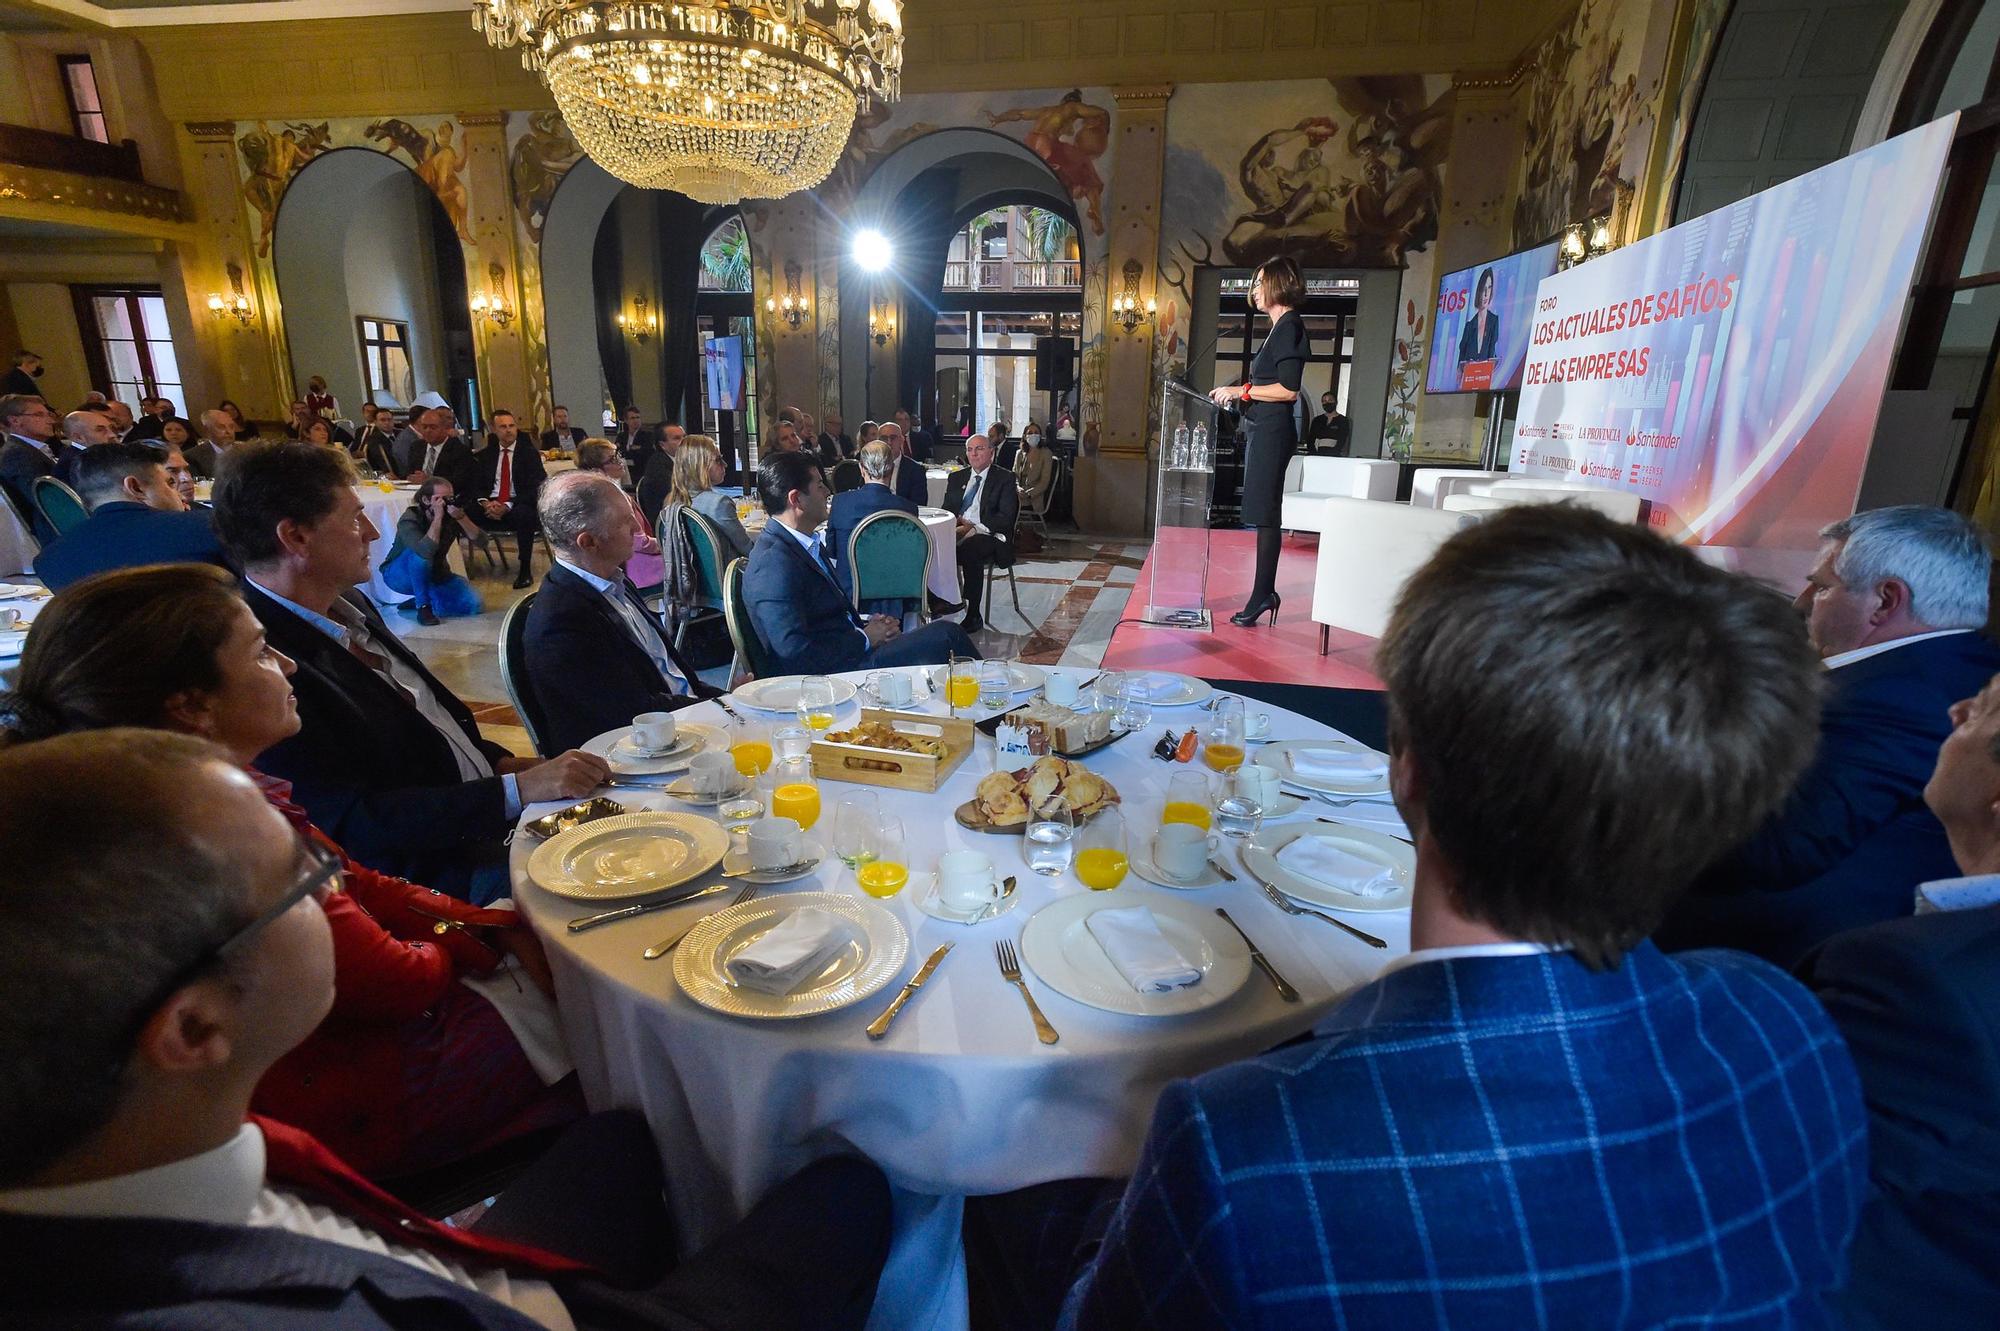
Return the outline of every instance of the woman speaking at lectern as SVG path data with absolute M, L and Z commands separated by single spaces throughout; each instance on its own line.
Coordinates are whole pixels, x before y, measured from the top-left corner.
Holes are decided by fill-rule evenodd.
M 1271 319 L 1271 329 L 1251 364 L 1248 384 L 1218 387 L 1209 394 L 1217 405 L 1237 404 L 1247 427 L 1241 507 L 1242 521 L 1257 530 L 1257 557 L 1255 579 L 1248 604 L 1231 621 L 1247 628 L 1268 612 L 1273 625 L 1281 602 L 1274 585 L 1282 538 L 1280 515 L 1286 468 L 1297 443 L 1296 403 L 1309 347 L 1303 320 L 1297 308 L 1305 298 L 1305 283 L 1297 263 L 1287 256 L 1266 261 L 1254 274 L 1248 300 Z

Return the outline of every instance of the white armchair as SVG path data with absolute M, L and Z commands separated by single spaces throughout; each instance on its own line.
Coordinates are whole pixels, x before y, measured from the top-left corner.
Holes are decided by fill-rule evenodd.
M 1443 499 L 1450 494 L 1472 492 L 1476 486 L 1506 477 L 1507 473 L 1499 471 L 1452 468 L 1419 468 L 1414 472 L 1410 501 L 1411 507 L 1441 508 Z
M 1322 501 L 1333 497 L 1386 501 L 1394 500 L 1400 465 L 1391 460 L 1330 457 L 1293 457 L 1288 464 L 1286 490 L 1281 503 L 1281 526 L 1287 530 L 1320 532 Z
M 1404 582 L 1455 532 L 1478 520 L 1477 515 L 1368 500 L 1338 497 L 1323 500 L 1311 619 L 1320 625 L 1319 653 L 1327 654 L 1330 627 L 1379 638 L 1386 627 L 1391 610 Z
M 1618 522 L 1638 522 L 1645 502 L 1637 494 L 1571 482 L 1524 478 L 1494 482 L 1483 488 L 1487 496 L 1511 504 L 1574 503 L 1591 508 Z

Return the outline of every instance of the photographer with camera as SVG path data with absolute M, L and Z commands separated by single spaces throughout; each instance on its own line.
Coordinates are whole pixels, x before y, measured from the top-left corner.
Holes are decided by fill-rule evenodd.
M 452 570 L 447 560 L 452 544 L 462 536 L 476 540 L 480 529 L 459 502 L 450 479 L 432 474 L 419 488 L 411 505 L 398 521 L 395 542 L 382 568 L 382 579 L 392 589 L 410 596 L 420 624 L 437 625 L 441 616 L 472 616 L 484 609 L 480 596 L 464 576 Z

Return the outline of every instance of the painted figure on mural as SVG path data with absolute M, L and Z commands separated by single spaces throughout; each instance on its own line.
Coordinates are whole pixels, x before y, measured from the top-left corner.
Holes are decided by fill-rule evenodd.
M 1084 102 L 1080 90 L 1071 90 L 1057 105 L 1025 107 L 986 116 L 992 126 L 1022 121 L 1034 122 L 1024 138 L 1027 146 L 1043 159 L 1074 200 L 1084 204 L 1094 233 L 1101 236 L 1105 231 L 1101 208 L 1104 183 L 1095 166 L 1109 144 L 1111 116 L 1107 109 Z
M 386 143 L 409 157 L 417 173 L 438 199 L 462 241 L 472 243 L 468 217 L 468 202 L 462 179 L 464 159 L 455 144 L 453 122 L 448 119 L 440 121 L 432 133 L 426 134 L 405 120 L 389 119 L 370 123 L 365 132 L 366 138 Z
M 259 122 L 257 129 L 242 136 L 237 145 L 247 173 L 243 186 L 244 197 L 261 219 L 257 253 L 259 257 L 269 257 L 277 212 L 289 181 L 296 172 L 332 145 L 329 122 L 288 124 L 275 135 L 265 123 Z
M 523 220 L 530 242 L 539 247 L 554 193 L 567 172 L 582 158 L 582 153 L 558 111 L 537 111 L 528 115 L 526 132 L 514 147 L 510 166 L 511 186 L 517 213 Z
M 1527 82 L 1522 184 L 1514 215 L 1514 239 L 1524 245 L 1547 239 L 1570 222 L 1611 210 L 1619 183 L 1630 178 L 1625 156 L 1648 106 L 1638 84 L 1635 53 L 1615 26 L 1625 21 L 1619 10 L 1595 0 L 1584 0 L 1570 26 L 1548 38 L 1533 56 Z

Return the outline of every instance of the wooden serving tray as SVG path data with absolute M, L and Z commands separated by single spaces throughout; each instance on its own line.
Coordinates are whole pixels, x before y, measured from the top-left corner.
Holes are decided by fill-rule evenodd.
M 825 781 L 838 781 L 929 793 L 937 790 L 974 749 L 976 730 L 971 722 L 955 718 L 864 708 L 860 714 L 860 722 L 876 721 L 910 733 L 941 740 L 947 750 L 941 759 L 924 753 L 880 749 L 816 739 L 810 750 L 815 778 Z

